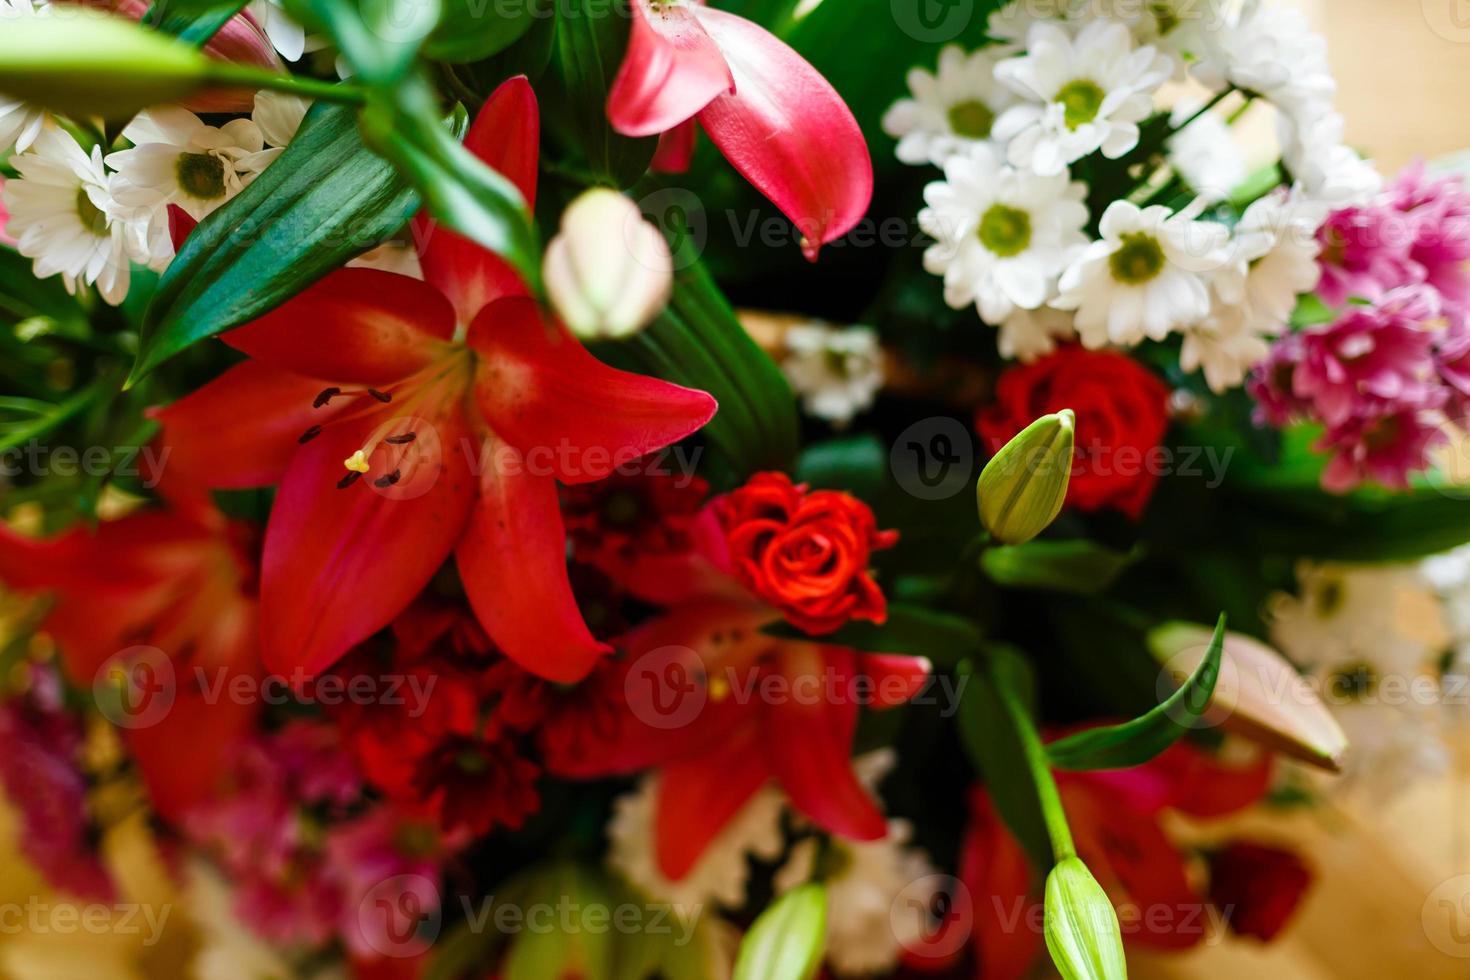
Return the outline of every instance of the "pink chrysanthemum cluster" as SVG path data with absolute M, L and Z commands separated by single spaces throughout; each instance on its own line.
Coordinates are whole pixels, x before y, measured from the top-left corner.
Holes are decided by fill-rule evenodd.
M 261 936 L 276 943 L 318 945 L 340 938 L 355 957 L 372 959 L 400 937 L 371 934 L 372 927 L 393 925 L 361 913 L 371 891 L 386 881 L 421 882 L 424 893 L 413 898 L 426 911 L 439 899 L 431 884 L 438 881 L 447 847 L 429 822 L 398 812 L 389 803 L 366 804 L 361 780 L 334 727 L 298 721 L 274 734 L 261 735 L 243 747 L 230 776 L 228 791 L 191 812 L 185 831 L 217 860 L 236 886 L 236 913 Z
M 1459 178 L 1427 180 L 1421 163 L 1409 167 L 1372 205 L 1335 211 L 1319 233 L 1322 241 L 1320 297 L 1330 305 L 1348 304 L 1336 320 L 1284 336 L 1254 373 L 1248 387 L 1258 406 L 1258 421 L 1280 426 L 1307 420 L 1326 429 L 1317 447 L 1331 456 L 1322 480 L 1328 489 L 1344 493 L 1367 480 L 1404 488 L 1411 474 L 1430 467 L 1429 451 L 1445 439 L 1446 422 L 1462 425 L 1470 418 L 1470 247 L 1470 197 Z

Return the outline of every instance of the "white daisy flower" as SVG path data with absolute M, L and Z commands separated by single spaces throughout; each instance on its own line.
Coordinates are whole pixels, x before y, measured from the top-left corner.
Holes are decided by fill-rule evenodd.
M 1344 143 L 1344 119 L 1337 112 L 1323 112 L 1307 120 L 1294 122 L 1283 115 L 1278 123 L 1283 158 L 1303 196 L 1330 209 L 1365 204 L 1382 189 L 1383 178 L 1371 161 L 1364 159 Z
M 1048 306 L 1032 310 L 1017 308 L 1000 326 L 998 337 L 998 350 L 1003 357 L 1012 358 L 1028 363 L 1052 353 L 1056 348 L 1058 342 L 1075 338 L 1072 314 Z
M 167 204 L 175 204 L 196 220 L 201 220 L 236 194 L 258 174 L 254 159 L 265 147 L 259 126 L 251 120 L 235 119 L 218 128 L 205 124 L 190 111 L 177 107 L 159 107 L 142 112 L 122 133 L 135 147 L 108 155 L 107 163 L 119 173 L 115 194 L 122 204 L 163 212 Z
M 16 240 L 19 253 L 33 259 L 34 274 L 40 279 L 60 274 L 68 290 L 74 293 L 84 284 L 95 285 L 105 302 L 116 305 L 126 297 L 130 280 L 130 262 L 147 260 L 146 221 L 132 221 L 114 199 L 100 148 L 94 147 L 89 155 L 68 132 L 58 127 L 45 127 L 27 152 L 13 156 L 11 162 L 20 176 L 4 181 L 3 202 L 10 215 L 7 230 Z
M 1035 24 L 1071 20 L 1080 5 L 1080 0 L 1015 0 L 992 12 L 987 19 L 987 35 L 996 42 L 988 49 L 1002 56 L 1017 54 L 1025 50 L 1030 30 Z
M 297 62 L 305 52 L 321 45 L 309 45 L 304 28 L 287 14 L 281 0 L 249 0 L 244 11 L 259 25 L 277 52 L 288 61 Z
M 973 302 L 983 320 L 1000 325 L 1016 308 L 1034 309 L 1043 305 L 1052 293 L 1057 276 L 1087 240 L 1082 230 L 1087 220 L 1084 184 L 1070 181 L 1065 168 L 1047 177 L 1004 165 L 995 149 L 980 145 L 964 156 L 951 157 L 944 166 L 945 179 L 928 184 L 923 193 L 928 206 L 919 212 L 919 226 L 937 241 L 924 252 L 925 270 L 944 277 L 944 300 L 956 310 Z
M 1206 112 L 1167 139 L 1168 161 L 1173 168 L 1197 194 L 1205 194 L 1216 200 L 1223 199 L 1248 176 L 1246 163 L 1229 125 L 1217 115 Z M 1170 124 L 1176 127 L 1188 120 L 1199 108 L 1198 104 L 1185 102 L 1178 105 L 1171 113 Z
M 837 328 L 819 321 L 789 327 L 782 336 L 786 352 L 781 362 L 783 371 L 797 393 L 801 396 L 806 413 L 841 426 L 847 424 L 858 413 L 870 407 L 884 380 L 882 352 L 876 332 L 864 326 Z
M 1226 304 L 1243 306 L 1254 330 L 1277 336 L 1284 332 L 1301 294 L 1314 290 L 1320 277 L 1318 230 L 1326 216 L 1326 209 L 1283 190 L 1252 202 L 1235 227 L 1231 247 L 1231 262 L 1216 278 L 1215 289 Z
M 1243 308 L 1232 306 L 1222 306 L 1215 309 L 1201 321 L 1184 328 L 1180 359 L 1181 369 L 1187 373 L 1202 369 L 1207 385 L 1217 394 L 1242 385 L 1251 368 L 1267 357 L 1270 351 L 1270 343 L 1250 324 Z
M 10 151 L 23 152 L 33 144 L 50 117 L 43 109 L 0 94 L 0 160 Z M 30 0 L 0 0 L 0 24 L 13 20 L 38 16 L 42 8 L 37 6 Z
M 967 55 L 958 45 L 950 45 L 941 50 L 936 74 L 917 67 L 910 69 L 907 78 L 911 98 L 899 99 L 885 114 L 882 121 L 884 131 L 899 140 L 895 155 L 906 164 L 943 163 L 949 156 L 987 140 L 997 115 L 1015 101 L 1015 95 L 996 81 L 993 71 L 999 57 L 984 48 Z
M 1087 246 L 1061 276 L 1058 297 L 1051 303 L 1059 309 L 1076 310 L 1075 324 L 1084 345 L 1094 349 L 1113 344 L 1132 347 L 1147 337 L 1160 341 L 1173 330 L 1200 321 L 1210 312 L 1211 300 L 1207 277 L 1221 268 L 1228 259 L 1228 231 L 1222 224 L 1193 220 L 1192 208 L 1173 215 L 1165 206 L 1140 207 L 1122 199 L 1109 206 L 1100 223 L 1101 239 Z
M 1207 43 L 1191 72 L 1206 86 L 1217 91 L 1230 84 L 1265 97 L 1288 115 L 1301 119 L 1327 110 L 1337 90 L 1327 59 L 1325 39 L 1311 31 L 1302 11 L 1283 4 L 1263 4 L 1255 0 L 1247 0 L 1236 18 L 1203 35 Z
M 1048 175 L 1060 173 L 1066 165 L 1099 149 L 1109 158 L 1118 158 L 1138 144 L 1139 123 L 1153 111 L 1152 93 L 1173 74 L 1173 60 L 1151 46 L 1136 47 L 1126 26 L 1103 20 L 1088 22 L 1075 36 L 1066 28 L 1056 23 L 1035 23 L 1028 34 L 1027 53 L 998 63 L 995 76 L 1025 101 L 1003 112 L 992 130 L 996 139 L 1006 143 L 1010 163 Z
M 258 127 L 266 148 L 239 161 L 242 169 L 259 173 L 275 159 L 296 135 L 307 111 L 313 104 L 309 101 L 289 94 L 260 90 L 255 95 L 251 120 Z
M 670 904 L 687 919 L 697 918 L 710 901 L 732 910 L 745 904 L 749 855 L 773 862 L 785 847 L 780 821 L 786 798 L 770 784 L 753 795 L 716 835 L 687 874 L 677 881 L 666 878 L 659 865 L 655 848 L 654 827 L 659 780 L 655 773 L 642 778 L 636 791 L 617 798 L 607 829 L 610 846 L 607 859 L 611 866 L 652 899 Z

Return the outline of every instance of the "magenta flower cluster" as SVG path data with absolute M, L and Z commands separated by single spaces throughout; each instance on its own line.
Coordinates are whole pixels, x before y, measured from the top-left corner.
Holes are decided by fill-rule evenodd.
M 416 906 L 426 911 L 436 906 L 439 897 L 430 884 L 439 880 L 447 849 L 430 824 L 418 821 L 387 804 L 366 802 L 361 781 L 350 756 L 341 748 L 335 727 L 296 721 L 277 733 L 262 735 L 243 746 L 229 776 L 227 792 L 192 811 L 184 825 L 189 838 L 213 857 L 235 884 L 236 914 L 263 938 L 282 945 L 317 945 L 340 938 L 356 960 L 374 960 L 395 941 L 393 935 L 375 933 L 393 924 L 361 913 L 373 888 L 386 881 L 422 882 L 424 894 L 414 896 Z
M 1402 489 L 1412 474 L 1429 468 L 1431 451 L 1446 438 L 1446 422 L 1462 425 L 1470 418 L 1470 228 L 1470 195 L 1459 178 L 1428 179 L 1421 163 L 1408 168 L 1371 205 L 1334 211 L 1320 231 L 1322 279 L 1317 293 L 1328 305 L 1344 307 L 1335 320 L 1284 336 L 1254 373 L 1247 388 L 1258 404 L 1258 421 L 1282 427 L 1300 421 L 1317 423 L 1325 429 L 1317 448 L 1330 456 L 1322 481 L 1329 490 L 1344 492 L 1370 480 Z

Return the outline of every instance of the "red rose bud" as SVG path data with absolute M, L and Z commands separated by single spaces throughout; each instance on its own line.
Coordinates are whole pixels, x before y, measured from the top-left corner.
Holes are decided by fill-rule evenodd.
M 1076 412 L 1075 460 L 1065 503 L 1084 511 L 1112 508 L 1137 519 L 1146 505 L 1159 475 L 1157 460 L 1150 460 L 1166 432 L 1168 389 L 1155 375 L 1126 355 L 1069 346 L 1031 364 L 1011 367 L 998 380 L 995 403 L 979 412 L 976 426 L 994 453 L 1039 416 L 1069 408 Z
M 812 492 L 777 471 L 755 474 L 745 485 L 716 501 L 716 512 L 725 531 L 733 573 L 748 590 L 778 608 L 790 623 L 811 634 L 829 633 L 853 619 L 881 622 L 886 618 L 886 598 L 868 571 L 871 552 L 893 546 L 898 537 L 897 531 L 879 531 L 869 506 L 846 493 L 824 490 Z
M 1244 841 L 1235 841 L 1213 854 L 1210 861 L 1210 900 L 1219 907 L 1231 931 L 1269 942 L 1285 927 L 1311 883 L 1312 872 L 1297 854 L 1287 850 Z
M 1059 412 L 1042 416 L 1009 441 L 985 466 L 977 483 L 977 505 L 981 523 L 997 541 L 1007 544 L 1021 544 L 1034 538 L 1053 522 L 1062 509 L 1067 492 L 1074 450 L 1074 413 L 1066 409 Z

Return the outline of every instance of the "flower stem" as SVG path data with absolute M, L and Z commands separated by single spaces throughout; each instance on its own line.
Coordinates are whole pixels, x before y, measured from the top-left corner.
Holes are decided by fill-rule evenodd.
M 301 97 L 351 105 L 362 105 L 366 99 L 362 90 L 355 85 L 344 82 L 327 82 L 286 73 L 275 72 L 244 64 L 220 62 L 213 66 L 211 81 L 218 86 L 236 86 L 272 90 L 296 95 Z
M 996 690 L 1021 742 L 1027 765 L 1030 770 L 1053 853 L 1055 863 L 1076 855 L 1075 846 L 1045 748 L 1028 711 L 1002 671 L 994 671 Z

